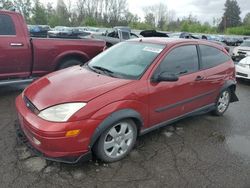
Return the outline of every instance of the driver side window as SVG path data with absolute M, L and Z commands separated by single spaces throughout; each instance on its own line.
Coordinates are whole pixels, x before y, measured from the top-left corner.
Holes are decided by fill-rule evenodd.
M 199 65 L 197 49 L 195 45 L 188 45 L 184 46 L 178 47 L 169 52 L 169 53 L 161 63 L 158 68 L 157 72 L 167 72 L 171 74 L 182 75 L 191 73 L 195 72 L 199 70 Z

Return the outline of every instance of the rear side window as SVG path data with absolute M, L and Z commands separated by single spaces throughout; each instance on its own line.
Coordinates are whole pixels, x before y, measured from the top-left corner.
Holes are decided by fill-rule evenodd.
M 186 45 L 188 46 L 184 46 L 178 47 L 172 50 L 165 58 L 160 65 L 159 70 L 160 68 L 160 72 L 167 72 L 175 74 L 180 75 L 186 74 L 198 71 L 199 67 L 199 63 L 198 58 L 197 49 L 195 45 Z
M 220 50 L 216 48 L 209 46 L 204 45 L 200 45 L 201 54 L 202 60 L 202 68 L 205 69 L 214 67 L 226 62 L 230 60 L 230 57 L 226 54 Z
M 130 34 L 127 32 L 121 32 L 122 34 L 122 39 L 126 40 L 130 39 Z
M 15 29 L 14 24 L 10 16 L 6 15 L 0 14 L 0 35 L 15 35 L 16 33 Z

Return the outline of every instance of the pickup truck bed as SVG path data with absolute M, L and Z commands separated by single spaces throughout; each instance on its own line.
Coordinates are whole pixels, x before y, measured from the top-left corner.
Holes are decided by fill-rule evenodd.
M 39 77 L 56 70 L 79 64 L 85 63 L 98 54 L 102 52 L 106 45 L 105 41 L 89 39 L 70 39 L 30 38 L 28 32 L 27 26 L 23 18 L 19 13 L 8 11 L 4 11 L 0 10 L 0 25 L 4 25 L 6 27 L 0 27 L 0 85 L 3 85 L 13 83 L 25 82 L 28 80 L 32 80 L 33 77 Z

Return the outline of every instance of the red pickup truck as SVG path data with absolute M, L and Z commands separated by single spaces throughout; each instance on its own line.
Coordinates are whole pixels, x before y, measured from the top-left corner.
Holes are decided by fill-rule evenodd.
M 31 82 L 34 78 L 42 76 L 50 72 L 78 64 L 83 64 L 104 50 L 106 43 L 100 40 L 92 40 L 85 39 L 81 40 L 53 39 L 46 38 L 41 39 L 29 37 L 27 26 L 25 21 L 21 14 L 14 12 L 0 10 L 0 86 L 13 83 L 22 83 Z

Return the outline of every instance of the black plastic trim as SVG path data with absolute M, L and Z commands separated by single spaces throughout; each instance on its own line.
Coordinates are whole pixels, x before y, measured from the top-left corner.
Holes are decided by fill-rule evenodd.
M 92 152 L 90 151 L 82 155 L 74 157 L 61 157 L 55 158 L 49 157 L 45 155 L 41 152 L 32 146 L 26 136 L 22 130 L 17 120 L 15 123 L 15 127 L 17 138 L 18 140 L 28 147 L 29 150 L 35 155 L 43 158 L 47 160 L 57 162 L 69 164 L 75 164 L 80 162 L 89 161 L 92 159 Z
M 220 90 L 220 93 L 224 90 L 229 88 L 233 86 L 235 89 L 233 90 L 231 90 L 231 98 L 230 102 L 232 103 L 234 102 L 238 102 L 239 100 L 239 99 L 236 94 L 235 92 L 236 88 L 236 83 L 238 82 L 231 80 L 227 80 L 224 84 Z
M 174 104 L 169 105 L 156 109 L 155 112 L 159 112 L 158 113 L 169 110 L 169 109 L 176 108 L 178 106 L 180 106 L 191 102 L 197 100 L 208 96 L 216 92 L 216 90 L 214 90 L 209 92 L 208 92 L 201 95 L 200 95 L 187 99 L 184 100 L 176 103 Z
M 39 111 L 33 103 L 25 96 L 23 96 L 23 99 L 26 106 L 29 110 L 36 114 L 40 113 L 39 112 Z
M 34 81 L 36 79 L 34 78 L 28 78 L 26 79 L 16 79 L 2 80 L 0 82 L 0 86 L 2 86 L 14 84 L 28 84 Z
M 212 104 L 205 106 L 201 108 L 197 109 L 193 111 L 180 116 L 163 122 L 152 126 L 149 128 L 148 128 L 141 130 L 140 135 L 140 136 L 152 131 L 166 126 L 180 120 L 188 117 L 202 114 L 207 113 L 215 109 L 216 108 L 215 104 Z
M 139 121 L 141 126 L 143 125 L 143 121 L 140 114 L 134 110 L 132 109 L 122 109 L 124 110 L 120 110 L 113 113 L 104 120 L 96 129 L 92 137 L 90 142 L 90 146 L 88 147 L 92 148 L 96 141 L 99 137 L 105 130 L 109 128 L 115 123 L 118 121 L 123 119 L 134 118 Z

